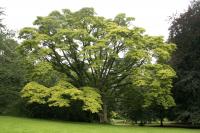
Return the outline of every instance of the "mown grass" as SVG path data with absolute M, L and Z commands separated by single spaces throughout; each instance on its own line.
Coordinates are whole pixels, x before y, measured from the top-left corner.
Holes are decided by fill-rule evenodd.
M 35 119 L 23 118 L 4 116 L 0 116 L 0 133 L 200 133 L 200 129 L 194 129 L 174 128 L 168 128 L 152 127 L 148 127 L 128 126 L 122 126 L 104 125 L 100 124 L 82 123 L 68 122 L 54 121 Z

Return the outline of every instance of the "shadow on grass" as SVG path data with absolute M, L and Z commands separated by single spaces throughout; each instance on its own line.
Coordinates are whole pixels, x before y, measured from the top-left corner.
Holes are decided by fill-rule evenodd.
M 194 129 L 200 129 L 200 125 L 193 125 L 179 124 L 166 124 L 162 126 L 158 125 L 146 125 L 149 127 L 155 127 L 168 128 L 181 128 Z

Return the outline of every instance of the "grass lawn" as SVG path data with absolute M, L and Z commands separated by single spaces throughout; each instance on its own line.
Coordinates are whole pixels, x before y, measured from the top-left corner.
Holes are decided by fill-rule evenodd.
M 0 133 L 200 133 L 200 129 L 194 129 L 174 128 L 169 128 L 149 127 L 128 126 L 121 126 L 103 125 L 99 124 L 81 123 L 66 122 L 54 121 L 43 120 L 35 119 L 23 118 L 4 116 L 0 116 Z

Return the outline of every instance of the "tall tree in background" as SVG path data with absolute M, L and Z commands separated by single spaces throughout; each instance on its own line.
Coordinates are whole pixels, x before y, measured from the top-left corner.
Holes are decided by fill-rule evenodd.
M 23 66 L 25 64 L 21 63 L 23 62 L 20 58 L 19 54 L 17 54 L 16 49 L 16 48 L 18 44 L 13 38 L 12 40 L 13 34 L 0 22 L 0 114 L 5 113 L 10 110 L 11 111 L 12 106 L 14 106 L 19 101 L 20 97 L 19 93 L 22 87 L 26 81 L 25 80 L 25 70 Z M 4 14 L 2 13 L 4 12 L 0 11 L 0 15 Z
M 173 91 L 175 99 L 177 104 L 177 108 L 179 112 L 179 119 L 183 121 L 184 122 L 196 123 L 200 123 L 200 86 L 200 31 L 200 2 L 199 0 L 191 3 L 191 4 L 186 12 L 175 18 L 174 19 L 169 29 L 170 30 L 169 41 L 174 43 L 177 44 L 177 50 L 173 56 L 171 63 L 176 71 L 177 71 L 177 75 L 178 77 L 174 82 L 174 91 Z
M 130 84 L 135 80 L 125 80 L 129 77 L 134 74 L 134 70 L 148 64 L 152 64 L 152 58 L 155 58 L 161 66 L 165 64 L 165 61 L 169 59 L 171 54 L 174 50 L 175 46 L 172 44 L 168 44 L 164 43 L 162 37 L 155 37 L 144 35 L 144 30 L 132 25 L 133 18 L 128 17 L 124 14 L 119 14 L 113 19 L 107 19 L 97 16 L 92 8 L 84 8 L 76 12 L 72 12 L 66 9 L 61 12 L 56 11 L 52 12 L 46 17 L 38 17 L 34 23 L 37 27 L 35 28 L 27 27 L 21 30 L 20 37 L 23 41 L 20 46 L 21 52 L 36 64 L 44 62 L 48 63 L 56 70 L 67 75 L 67 81 L 59 83 L 52 87 L 48 88 L 40 84 L 31 82 L 22 90 L 22 96 L 28 99 L 29 102 L 47 103 L 51 106 L 70 106 L 70 100 L 83 100 L 84 105 L 82 109 L 94 112 L 99 112 L 100 122 L 109 122 L 107 117 L 110 105 L 114 104 L 116 93 L 124 86 Z M 102 109 L 98 106 L 102 103 Z M 84 97 L 90 98 L 85 100 Z M 86 89 L 88 85 L 90 89 Z M 101 99 L 99 100 L 99 94 Z
M 146 64 L 141 67 L 134 70 L 134 74 L 132 77 L 133 82 L 133 86 L 131 88 L 127 88 L 127 92 L 124 92 L 125 96 L 125 100 L 123 104 L 120 106 L 125 106 L 125 112 L 134 120 L 140 120 L 143 122 L 142 123 L 149 120 L 150 121 L 156 118 L 160 119 L 160 125 L 163 126 L 163 120 L 165 117 L 165 112 L 171 107 L 175 106 L 175 103 L 171 93 L 172 85 L 172 79 L 176 74 L 174 70 L 168 65 L 160 64 Z M 158 63 L 162 63 L 159 61 L 158 59 Z

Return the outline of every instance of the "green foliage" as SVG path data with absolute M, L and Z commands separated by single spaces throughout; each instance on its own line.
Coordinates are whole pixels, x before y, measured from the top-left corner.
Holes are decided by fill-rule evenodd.
M 31 82 L 27 84 L 21 92 L 22 93 L 22 97 L 29 99 L 28 103 L 29 102 L 30 103 L 34 103 L 45 104 L 46 102 L 46 100 L 49 94 L 48 92 L 48 88 L 46 88 L 46 87 L 35 82 Z
M 81 99 L 81 101 L 82 99 L 84 103 L 83 110 L 87 110 L 85 111 L 90 110 L 92 113 L 99 112 L 102 108 L 101 104 L 102 106 L 101 96 L 96 89 L 89 87 L 82 87 L 81 89 L 83 93 Z
M 0 114 L 6 114 L 12 110 L 16 110 L 18 104 L 21 100 L 19 93 L 19 92 L 26 81 L 27 80 L 26 76 L 27 72 L 27 70 L 25 65 L 26 63 L 16 51 L 16 48 L 18 44 L 14 39 L 12 39 L 14 34 L 10 31 L 1 23 L 1 18 L 0 21 Z M 15 112 L 10 113 L 10 115 L 17 114 L 17 111 Z M 3 13 L 3 11 L 0 11 L 0 18 Z
M 52 86 L 56 83 L 60 81 L 60 80 L 64 78 L 67 79 L 65 75 L 62 73 L 57 72 L 59 71 L 54 70 L 54 69 L 50 63 L 46 62 L 37 62 L 36 64 L 32 66 L 32 71 L 30 72 L 30 76 L 29 76 L 31 81 L 34 81 L 39 83 L 48 87 Z
M 200 123 L 199 118 L 200 120 L 200 111 L 199 113 L 200 107 L 200 96 L 199 98 L 200 92 L 199 86 L 200 84 L 200 62 L 199 57 L 200 45 L 200 18 L 199 20 L 200 14 L 200 1 L 198 0 L 197 1 L 193 1 L 186 12 L 182 13 L 174 18 L 173 17 L 172 22 L 170 28 L 169 41 L 177 44 L 177 50 L 172 57 L 171 61 L 170 62 L 175 70 L 177 71 L 177 77 L 174 81 L 174 89 L 173 94 L 177 104 L 177 107 L 174 112 L 177 112 L 174 114 L 178 115 L 178 119 L 182 121 L 182 122 L 186 122 L 195 124 Z
M 68 89 L 66 90 L 62 88 L 60 88 L 57 86 L 58 87 L 54 87 L 52 93 L 51 91 L 51 96 L 48 101 L 50 103 L 49 106 L 67 107 L 71 106 L 70 105 L 70 101 L 72 100 L 76 100 L 79 99 L 79 98 L 81 91 L 77 89 Z
M 163 120 L 166 115 L 166 111 L 170 108 L 174 106 L 175 106 L 175 102 L 172 96 L 171 90 L 172 88 L 172 80 L 175 76 L 176 74 L 175 72 L 169 65 L 156 63 L 158 64 L 147 64 L 137 68 L 133 70 L 133 75 L 128 79 L 132 81 L 132 85 L 129 85 L 129 87 L 125 88 L 127 90 L 124 92 L 122 92 L 121 97 L 123 97 L 123 99 L 120 104 L 120 105 L 122 109 L 122 114 L 126 116 L 137 123 L 139 120 L 142 125 L 148 121 L 150 122 L 155 120 L 159 118 L 161 121 L 161 126 Z
M 172 82 L 172 78 L 174 78 L 176 74 L 174 70 L 168 65 L 160 64 L 148 64 L 134 70 L 133 83 L 135 86 L 140 87 L 147 90 L 146 91 L 144 94 L 145 96 L 145 106 L 150 106 L 151 104 L 155 104 L 159 106 L 161 106 L 165 109 L 167 109 L 175 105 L 175 103 L 172 96 L 171 95 Z
M 21 92 L 23 98 L 24 98 L 30 103 L 44 104 L 48 104 L 51 108 L 52 106 L 57 107 L 70 107 L 70 103 L 72 102 L 81 101 L 83 102 L 83 110 L 93 112 L 91 113 L 95 113 L 101 110 L 101 106 L 102 102 L 101 101 L 101 97 L 99 93 L 93 88 L 89 87 L 85 87 L 78 89 L 68 82 L 64 81 L 59 81 L 55 86 L 48 88 L 35 82 L 31 82 L 26 85 Z
M 152 118 L 153 114 L 149 107 L 144 107 L 145 103 L 145 99 L 146 89 L 134 87 L 135 86 L 130 86 L 126 88 L 127 91 L 123 93 L 123 100 L 121 101 L 120 108 L 122 112 L 121 114 L 125 116 L 131 120 L 136 122 L 140 121 L 141 125 L 142 124 L 146 121 L 151 121 L 153 117 Z
M 35 64 L 39 62 L 47 62 L 51 65 L 53 69 L 63 74 L 67 77 L 69 82 L 79 89 L 83 87 L 90 86 L 97 89 L 101 97 L 104 107 L 109 107 L 102 110 L 103 115 L 107 115 L 107 109 L 109 110 L 110 105 L 114 104 L 116 92 L 117 94 L 121 88 L 119 87 L 129 83 L 130 82 L 126 79 L 131 76 L 134 69 L 147 64 L 152 64 L 152 59 L 155 58 L 159 64 L 159 62 L 166 63 L 170 58 L 171 53 L 175 50 L 175 44 L 167 44 L 164 42 L 162 37 L 156 37 L 144 35 L 144 29 L 132 25 L 133 18 L 128 17 L 124 14 L 119 14 L 113 19 L 108 19 L 95 15 L 94 8 L 84 8 L 74 13 L 67 9 L 63 10 L 62 12 L 54 11 L 45 17 L 38 17 L 35 21 L 36 28 L 27 27 L 21 30 L 19 36 L 23 41 L 18 50 L 23 54 L 27 55 L 27 59 L 31 61 Z M 90 101 L 96 101 L 96 105 L 94 104 L 95 108 L 100 108 L 98 103 L 99 101 L 93 97 L 83 100 L 85 103 L 84 109 L 87 110 L 90 105 Z M 95 92 L 89 91 L 91 89 L 83 91 L 87 96 Z M 69 93 L 80 93 L 73 90 Z M 65 101 L 62 105 L 67 105 L 69 103 Z M 99 96 L 92 94 L 96 97 L 100 97 Z

